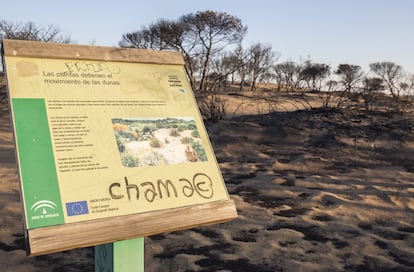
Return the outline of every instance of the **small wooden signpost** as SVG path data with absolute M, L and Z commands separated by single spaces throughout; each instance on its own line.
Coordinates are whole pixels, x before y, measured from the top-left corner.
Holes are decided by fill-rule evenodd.
M 111 271 L 143 271 L 143 237 L 161 233 L 228 221 L 237 217 L 237 212 L 233 201 L 229 197 L 191 88 L 186 77 L 182 55 L 178 52 L 156 51 L 120 48 L 44 43 L 28 41 L 3 40 L 2 55 L 6 78 L 16 146 L 28 255 L 33 256 L 96 245 L 96 271 L 107 271 L 111 265 Z

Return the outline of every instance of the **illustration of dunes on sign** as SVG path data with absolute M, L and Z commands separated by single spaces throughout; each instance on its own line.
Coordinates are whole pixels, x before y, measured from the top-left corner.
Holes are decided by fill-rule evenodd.
M 116 118 L 112 119 L 112 124 L 123 167 L 137 167 L 166 165 L 207 161 L 207 156 L 198 131 L 195 121 L 192 117 L 158 118 Z

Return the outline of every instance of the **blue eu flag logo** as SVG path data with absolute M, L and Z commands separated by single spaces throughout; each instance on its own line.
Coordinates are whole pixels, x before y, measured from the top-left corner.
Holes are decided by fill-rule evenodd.
M 88 208 L 87 201 L 79 201 L 75 202 L 72 202 L 66 203 L 66 208 L 68 217 L 69 216 L 73 216 L 77 215 L 88 214 L 89 213 Z

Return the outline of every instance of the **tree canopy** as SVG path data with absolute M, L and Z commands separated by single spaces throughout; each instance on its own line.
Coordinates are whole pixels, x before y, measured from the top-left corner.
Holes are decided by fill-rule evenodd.
M 62 34 L 60 28 L 52 25 L 45 27 L 39 26 L 32 22 L 22 23 L 7 22 L 7 21 L 0 19 L 0 40 L 6 39 L 25 40 L 41 41 L 46 42 L 67 43 L 71 42 L 70 36 Z
M 186 63 L 187 71 L 191 82 L 194 87 L 195 77 L 198 76 L 199 85 L 199 89 L 205 89 L 205 80 L 208 74 L 211 63 L 214 56 L 221 52 L 228 46 L 240 43 L 247 32 L 247 27 L 243 26 L 241 19 L 223 12 L 217 12 L 208 10 L 184 15 L 175 21 L 162 19 L 148 26 L 134 32 L 124 34 L 119 44 L 122 47 L 146 48 L 162 50 L 169 49 L 178 50 L 183 53 Z
M 385 62 L 381 62 L 371 63 L 369 68 L 383 80 L 392 96 L 397 97 L 400 95 L 400 91 L 398 83 L 400 79 L 404 77 L 404 73 L 402 67 L 392 62 L 388 62 L 384 61 Z

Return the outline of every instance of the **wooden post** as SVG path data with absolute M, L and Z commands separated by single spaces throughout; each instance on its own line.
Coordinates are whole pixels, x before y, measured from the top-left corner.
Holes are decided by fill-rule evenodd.
M 144 272 L 144 237 L 132 239 L 101 245 L 95 246 L 95 272 Z

